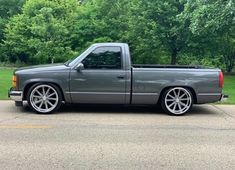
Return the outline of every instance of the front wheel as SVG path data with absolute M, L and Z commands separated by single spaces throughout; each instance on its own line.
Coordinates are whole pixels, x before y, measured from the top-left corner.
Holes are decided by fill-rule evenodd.
M 62 96 L 60 90 L 55 85 L 49 84 L 36 84 L 30 88 L 27 95 L 27 101 L 30 107 L 36 112 L 45 114 L 50 113 L 57 110 L 61 105 L 62 101 Z
M 192 94 L 188 89 L 180 87 L 174 87 L 176 88 L 171 88 L 165 91 L 161 99 L 161 105 L 164 111 L 173 115 L 182 115 L 189 111 L 191 109 L 193 102 Z

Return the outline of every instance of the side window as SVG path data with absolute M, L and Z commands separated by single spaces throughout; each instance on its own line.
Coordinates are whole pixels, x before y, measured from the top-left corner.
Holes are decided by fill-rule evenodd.
M 84 64 L 84 68 L 87 69 L 120 69 L 122 68 L 121 55 L 121 48 L 119 47 L 98 47 L 85 58 L 82 62 Z

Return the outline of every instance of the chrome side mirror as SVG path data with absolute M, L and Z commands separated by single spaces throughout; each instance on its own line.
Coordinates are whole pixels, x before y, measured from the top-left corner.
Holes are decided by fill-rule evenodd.
M 76 67 L 75 69 L 80 72 L 84 69 L 84 64 L 83 63 L 79 63 Z

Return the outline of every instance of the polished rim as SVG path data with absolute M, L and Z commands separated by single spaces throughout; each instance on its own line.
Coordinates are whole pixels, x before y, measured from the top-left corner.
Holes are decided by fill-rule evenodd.
M 59 100 L 58 98 L 58 94 L 56 90 L 52 87 L 48 85 L 40 85 L 33 89 L 33 90 L 30 95 L 30 101 L 32 106 L 35 110 L 39 112 L 46 113 L 50 112 L 54 109 L 55 109 L 57 105 Z
M 176 114 L 182 114 L 186 112 L 190 109 L 192 102 L 191 94 L 185 89 L 183 88 L 177 87 L 179 88 L 174 88 L 169 91 L 166 95 L 165 100 L 165 104 L 167 108 L 171 113 Z

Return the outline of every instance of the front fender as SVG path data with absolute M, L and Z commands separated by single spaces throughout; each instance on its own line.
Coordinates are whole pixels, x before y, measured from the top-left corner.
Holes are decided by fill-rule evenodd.
M 33 79 L 29 79 L 23 82 L 22 85 L 23 92 L 24 96 L 24 100 L 26 100 L 26 94 L 30 87 L 33 85 L 37 83 L 50 83 L 55 85 L 59 87 L 60 90 L 61 88 L 61 91 L 64 97 L 65 102 L 71 102 L 71 98 L 68 92 L 67 94 L 66 92 L 69 91 L 69 86 L 68 82 L 61 80 L 46 78 L 35 78 Z

